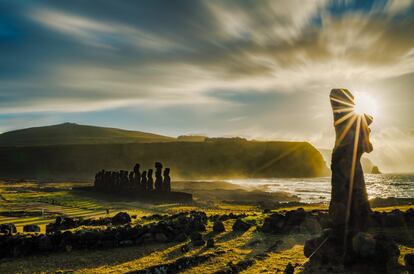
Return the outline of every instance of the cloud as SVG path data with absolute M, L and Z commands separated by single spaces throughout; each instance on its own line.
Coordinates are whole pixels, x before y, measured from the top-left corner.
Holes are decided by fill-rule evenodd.
M 73 15 L 58 11 L 43 8 L 35 10 L 30 13 L 30 17 L 35 21 L 48 27 L 69 35 L 80 42 L 99 47 L 104 47 L 110 49 L 115 49 L 119 46 L 129 46 L 144 50 L 161 51 L 166 51 L 175 49 L 178 45 L 173 43 L 169 40 L 153 34 L 140 30 L 137 26 L 133 27 L 114 22 L 103 22 L 85 17 Z
M 390 13 L 391 14 L 397 14 L 399 13 L 407 10 L 413 5 L 414 1 L 412 0 L 389 0 L 386 9 L 386 11 Z
M 79 1 L 45 1 L 0 3 L 0 115 L 26 115 L 40 113 L 54 117 L 74 115 L 96 115 L 95 122 L 103 112 L 110 113 L 128 111 L 133 114 L 148 118 L 152 123 L 175 130 L 179 128 L 218 135 L 240 135 L 261 138 L 306 139 L 318 144 L 327 144 L 332 136 L 329 103 L 326 96 L 332 87 L 347 87 L 353 90 L 363 90 L 376 95 L 384 94 L 384 103 L 394 102 L 396 107 L 389 106 L 382 116 L 376 120 L 383 128 L 414 127 L 409 115 L 414 114 L 409 110 L 414 66 L 414 37 L 410 34 L 414 28 L 413 5 L 407 1 L 370 2 L 366 5 L 353 1 L 178 1 Z M 169 124 L 160 123 L 161 114 L 168 118 Z M 385 117 L 387 112 L 396 114 Z

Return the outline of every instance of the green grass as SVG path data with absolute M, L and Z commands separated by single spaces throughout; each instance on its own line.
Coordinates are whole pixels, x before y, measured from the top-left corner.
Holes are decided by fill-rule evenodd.
M 234 220 L 228 220 L 224 222 L 226 232 L 216 235 L 211 233 L 213 224 L 209 222 L 207 226 L 207 232 L 203 233 L 206 239 L 213 237 L 217 245 L 213 250 L 205 247 L 197 248 L 191 248 L 188 253 L 182 255 L 180 248 L 184 243 L 157 244 L 102 250 L 76 250 L 69 253 L 58 253 L 3 260 L 0 261 L 0 273 L 17 273 L 34 272 L 38 273 L 62 271 L 73 271 L 77 273 L 122 273 L 141 269 L 173 261 L 184 256 L 206 254 L 222 250 L 223 254 L 214 256 L 208 261 L 185 270 L 184 273 L 211 273 L 224 268 L 230 263 L 236 263 L 248 258 L 254 258 L 257 263 L 240 273 L 274 273 L 278 271 L 282 272 L 288 263 L 297 264 L 296 273 L 302 271 L 307 260 L 303 254 L 303 243 L 312 236 L 298 233 L 289 235 L 269 235 L 258 232 L 254 226 L 245 233 L 231 232 Z M 182 205 L 172 204 L 155 206 L 132 201 L 109 201 L 97 196 L 87 196 L 66 190 L 72 185 L 68 183 L 60 185 L 51 183 L 46 186 L 58 188 L 53 192 L 46 192 L 36 188 L 37 183 L 18 183 L 12 186 L 0 183 L 0 195 L 6 199 L 0 199 L 0 212 L 7 211 L 25 210 L 34 212 L 44 209 L 45 216 L 11 217 L 0 216 L 0 224 L 10 222 L 15 223 L 20 233 L 24 224 L 40 224 L 43 233 L 46 224 L 54 221 L 55 217 L 61 215 L 86 218 L 106 216 L 105 208 L 111 208 L 110 217 L 120 211 L 126 211 L 131 215 L 137 215 L 135 222 L 143 224 L 154 220 L 140 220 L 143 215 L 173 213 L 194 210 L 203 210 L 209 215 L 234 213 L 235 214 L 246 213 L 245 221 L 261 225 L 267 215 L 255 206 L 217 203 L 213 204 L 196 203 L 192 205 Z M 414 252 L 413 244 L 409 241 L 413 231 L 397 229 L 388 231 L 389 235 L 396 238 L 407 239 L 407 242 L 401 241 L 401 250 L 400 263 L 403 263 L 403 255 Z M 308 211 L 315 210 L 327 210 L 327 204 L 299 206 Z M 406 210 L 409 206 L 376 208 L 375 210 L 390 211 L 396 208 Z M 329 273 L 333 270 L 318 269 L 317 273 Z M 291 210 L 299 207 L 280 208 L 273 211 Z M 283 241 L 280 245 L 273 247 L 277 241 Z M 343 273 L 348 273 L 340 269 L 334 270 Z

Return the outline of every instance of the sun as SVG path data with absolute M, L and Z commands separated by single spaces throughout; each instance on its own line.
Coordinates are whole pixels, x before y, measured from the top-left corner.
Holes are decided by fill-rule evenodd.
M 355 97 L 354 102 L 355 103 L 354 112 L 359 115 L 366 114 L 373 116 L 376 116 L 378 111 L 378 105 L 376 101 L 373 97 L 368 94 L 363 92 L 358 92 L 360 93 L 355 93 Z

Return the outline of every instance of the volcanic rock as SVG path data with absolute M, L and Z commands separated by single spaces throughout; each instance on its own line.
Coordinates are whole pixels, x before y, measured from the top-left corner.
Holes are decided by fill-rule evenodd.
M 248 223 L 239 218 L 234 223 L 232 227 L 233 231 L 237 231 L 244 232 L 248 230 L 251 226 L 252 225 Z

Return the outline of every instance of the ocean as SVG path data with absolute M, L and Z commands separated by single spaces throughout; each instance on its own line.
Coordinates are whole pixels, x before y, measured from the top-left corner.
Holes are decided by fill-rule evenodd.
M 331 188 L 330 177 L 318 177 L 314 178 L 289 178 L 253 179 L 244 179 L 226 180 L 227 182 L 248 187 L 259 187 L 269 192 L 285 192 L 299 197 L 301 202 L 309 203 L 324 202 L 328 202 L 330 199 Z M 365 178 L 369 199 L 377 197 L 384 198 L 392 197 L 399 198 L 414 198 L 414 174 L 365 174 Z

